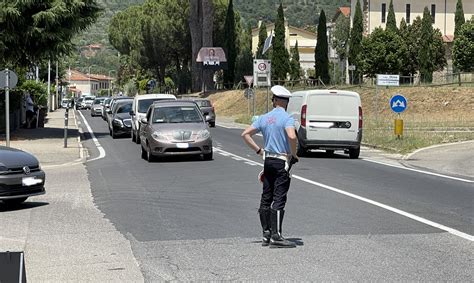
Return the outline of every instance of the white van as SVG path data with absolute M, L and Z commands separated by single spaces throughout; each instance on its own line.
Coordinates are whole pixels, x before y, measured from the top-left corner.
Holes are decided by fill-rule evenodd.
M 332 154 L 336 150 L 344 150 L 345 153 L 349 153 L 350 158 L 357 159 L 360 153 L 360 146 L 362 138 L 362 130 L 363 118 L 361 102 L 359 94 L 351 91 L 329 90 L 306 90 L 292 93 L 287 109 L 287 112 L 295 119 L 295 123 L 298 139 L 298 156 L 304 156 L 308 150 L 315 149 L 326 150 L 327 153 Z
M 146 94 L 142 95 L 135 95 L 132 105 L 132 110 L 130 113 L 132 121 L 132 129 L 131 133 L 132 139 L 135 143 L 140 143 L 139 133 L 140 127 L 140 120 L 146 116 L 146 113 L 149 107 L 154 101 L 163 100 L 175 100 L 177 99 L 174 95 L 170 94 Z

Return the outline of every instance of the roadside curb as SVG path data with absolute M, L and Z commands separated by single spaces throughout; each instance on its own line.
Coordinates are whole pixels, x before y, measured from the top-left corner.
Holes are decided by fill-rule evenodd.
M 474 143 L 474 140 L 468 140 L 470 141 L 466 141 L 451 143 L 439 144 L 426 147 L 418 149 L 413 152 L 409 153 L 402 157 L 402 160 L 407 161 L 408 161 L 416 154 L 422 151 L 441 147 L 457 145 L 469 143 Z

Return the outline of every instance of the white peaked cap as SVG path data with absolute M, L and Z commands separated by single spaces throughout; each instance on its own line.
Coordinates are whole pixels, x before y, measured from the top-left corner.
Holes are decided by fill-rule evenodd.
M 271 88 L 271 91 L 275 96 L 283 98 L 289 98 L 291 97 L 291 93 L 285 87 L 278 85 L 276 85 Z

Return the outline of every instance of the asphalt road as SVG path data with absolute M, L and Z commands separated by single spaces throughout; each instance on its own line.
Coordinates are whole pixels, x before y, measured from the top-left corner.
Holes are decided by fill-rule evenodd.
M 261 188 L 256 177 L 261 168 L 262 160 L 246 147 L 240 137 L 241 130 L 219 127 L 212 129 L 215 151 L 213 161 L 202 161 L 198 158 L 173 158 L 151 163 L 141 159 L 139 146 L 131 142 L 130 138 L 113 139 L 109 136 L 106 123 L 98 117 L 91 118 L 88 111 L 82 111 L 93 134 L 83 124 L 85 143 L 90 155 L 86 167 L 95 204 L 122 234 L 129 239 L 135 256 L 147 281 L 166 280 L 278 280 L 305 281 L 388 280 L 443 280 L 472 281 L 474 256 L 474 183 L 371 162 L 363 151 L 359 160 L 352 160 L 341 153 L 331 157 L 319 151 L 302 160 L 295 167 L 283 227 L 283 234 L 299 246 L 295 249 L 268 249 L 260 246 L 261 231 L 257 213 Z

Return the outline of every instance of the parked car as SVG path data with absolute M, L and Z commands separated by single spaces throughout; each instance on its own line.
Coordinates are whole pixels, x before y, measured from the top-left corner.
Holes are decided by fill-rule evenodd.
M 32 154 L 10 147 L 0 146 L 0 200 L 7 204 L 19 204 L 25 201 L 29 197 L 44 194 L 45 174 L 41 169 L 38 161 Z
M 86 96 L 85 95 L 84 100 L 82 104 L 82 108 L 85 109 L 89 109 L 91 108 L 94 101 L 96 97 L 94 96 Z
M 196 103 L 189 101 L 159 101 L 152 104 L 147 111 L 146 117 L 141 120 L 142 125 L 140 132 L 141 156 L 150 162 L 156 157 L 161 156 L 186 155 L 202 155 L 205 160 L 212 160 L 213 156 L 212 137 L 207 122 L 203 116 Z
M 214 108 L 210 100 L 209 99 L 197 98 L 192 98 L 191 100 L 195 102 L 196 102 L 204 116 L 205 117 L 210 116 L 206 120 L 210 121 L 209 122 L 210 127 L 215 127 L 216 114 L 215 113 Z
M 102 111 L 101 112 L 101 116 L 104 121 L 106 120 L 107 114 L 107 110 L 109 110 L 111 101 L 112 101 L 112 98 L 106 98 L 103 103 Z
M 130 112 L 132 108 L 132 99 L 125 99 L 123 100 L 119 100 L 113 107 L 109 122 L 109 132 L 113 139 L 119 136 L 130 135 L 131 131 L 131 119 Z
M 68 108 L 71 101 L 71 100 L 67 98 L 63 98 L 61 101 L 61 107 L 64 108 Z
M 96 116 L 100 116 L 102 113 L 103 103 L 107 97 L 97 97 L 92 104 L 90 110 L 91 108 L 91 115 L 92 117 Z
M 304 156 L 309 149 L 315 149 L 326 150 L 327 153 L 332 154 L 336 150 L 344 150 L 345 153 L 349 153 L 350 158 L 355 159 L 359 158 L 362 137 L 363 115 L 360 97 L 358 93 L 350 91 L 330 90 L 306 90 L 293 93 L 288 104 L 287 111 L 295 120 L 295 124 L 298 138 L 298 156 Z
M 176 100 L 175 96 L 171 94 L 147 94 L 143 95 L 139 95 L 135 96 L 133 101 L 131 114 L 132 122 L 132 130 L 131 134 L 132 138 L 132 141 L 136 142 L 137 144 L 140 143 L 139 134 L 140 124 L 140 120 L 145 117 L 147 111 L 150 105 L 156 101 L 163 100 Z

